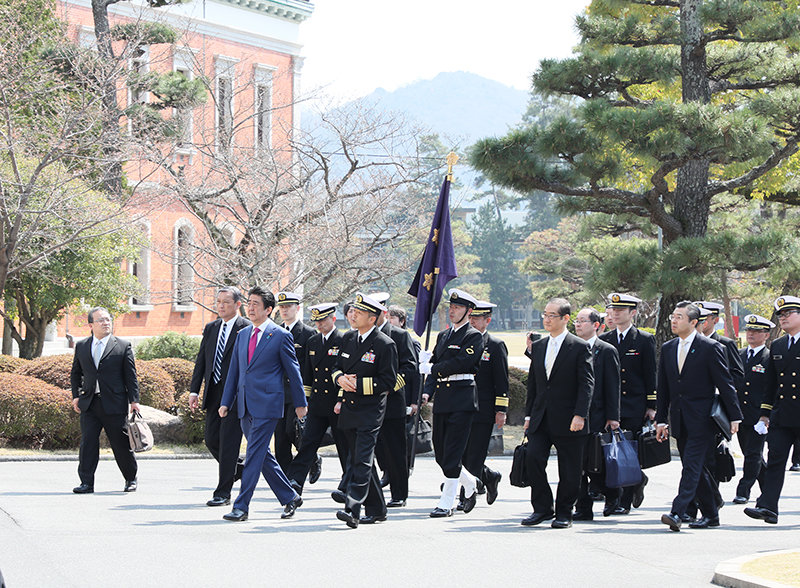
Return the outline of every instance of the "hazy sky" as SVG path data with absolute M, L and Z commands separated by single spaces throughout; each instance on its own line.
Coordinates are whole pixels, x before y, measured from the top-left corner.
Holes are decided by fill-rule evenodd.
M 329 94 L 342 98 L 354 98 L 366 94 L 379 87 L 392 90 L 420 79 L 428 79 L 443 71 L 468 71 L 525 90 L 529 89 L 529 77 L 543 57 L 567 57 L 578 40 L 573 18 L 589 4 L 589 0 L 494 0 L 407 0 L 392 2 L 381 0 L 312 0 L 316 7 L 312 16 L 300 26 L 305 58 L 302 87 L 307 90 L 327 84 Z

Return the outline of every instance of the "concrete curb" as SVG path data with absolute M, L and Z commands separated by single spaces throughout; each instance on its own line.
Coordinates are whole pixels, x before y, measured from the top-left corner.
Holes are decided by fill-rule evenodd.
M 744 556 L 730 560 L 724 561 L 717 565 L 712 581 L 713 584 L 729 588 L 791 588 L 790 585 L 772 581 L 759 577 L 750 575 L 741 571 L 743 565 L 757 559 L 767 556 L 800 552 L 799 548 L 784 550 L 770 551 Z

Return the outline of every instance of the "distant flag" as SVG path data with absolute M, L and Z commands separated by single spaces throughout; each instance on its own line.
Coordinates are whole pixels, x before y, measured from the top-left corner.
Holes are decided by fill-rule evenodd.
M 449 206 L 449 198 L 451 175 L 449 172 L 442 185 L 431 229 L 420 265 L 408 293 L 417 298 L 413 328 L 418 336 L 422 336 L 428 325 L 432 312 L 440 302 L 443 289 L 447 283 L 458 276 L 452 239 Z

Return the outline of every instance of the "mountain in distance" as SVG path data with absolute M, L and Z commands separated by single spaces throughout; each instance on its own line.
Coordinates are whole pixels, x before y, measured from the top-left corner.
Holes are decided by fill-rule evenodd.
M 472 73 L 459 71 L 439 73 L 434 79 L 417 81 L 390 92 L 380 88 L 366 96 L 366 100 L 374 102 L 387 110 L 402 112 L 436 133 L 463 148 L 484 137 L 503 135 L 513 126 L 519 123 L 526 109 L 529 98 L 529 92 L 516 89 Z

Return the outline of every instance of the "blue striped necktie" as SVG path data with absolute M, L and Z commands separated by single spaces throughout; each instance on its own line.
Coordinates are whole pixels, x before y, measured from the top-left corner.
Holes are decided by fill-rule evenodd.
M 213 374 L 213 383 L 220 382 L 222 361 L 225 349 L 227 323 L 223 321 L 222 327 L 215 354 Z

